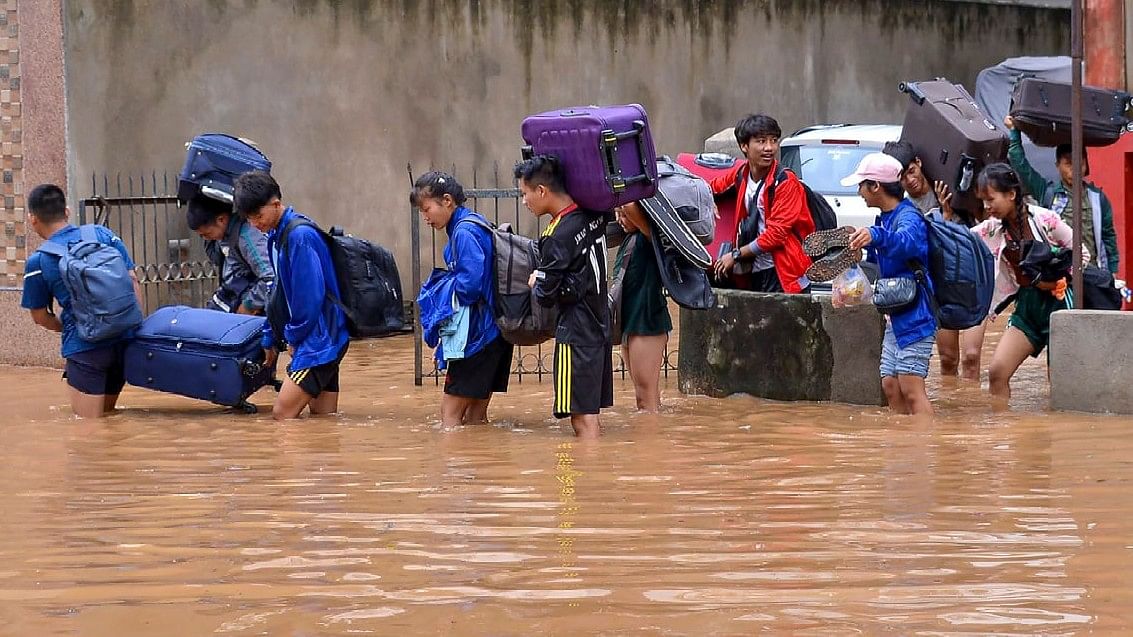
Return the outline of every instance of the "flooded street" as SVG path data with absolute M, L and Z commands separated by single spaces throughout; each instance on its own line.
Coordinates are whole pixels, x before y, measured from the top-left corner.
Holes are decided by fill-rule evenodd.
M 526 378 L 497 402 L 494 425 L 441 432 L 437 416 L 440 387 L 413 385 L 411 337 L 354 344 L 343 367 L 343 416 L 278 425 L 264 415 L 242 416 L 197 402 L 131 388 L 123 394 L 121 413 L 104 422 L 72 422 L 58 371 L 3 368 L 0 389 L 6 412 L 0 426 L 0 634 L 21 636 L 222 635 L 742 635 L 765 632 L 811 635 L 1128 634 L 1133 628 L 1133 517 L 1129 513 L 1133 458 L 1132 419 L 1048 413 L 1045 367 L 1029 361 L 1017 377 L 1014 411 L 997 413 L 975 385 L 943 386 L 933 370 L 937 423 L 919 426 L 872 408 L 681 396 L 673 374 L 665 383 L 665 414 L 634 415 L 631 383 L 615 381 L 617 405 L 606 417 L 604 439 L 587 445 L 569 437 L 570 426 L 549 420 L 551 382 Z M 253 400 L 265 407 L 273 397 L 264 391 Z

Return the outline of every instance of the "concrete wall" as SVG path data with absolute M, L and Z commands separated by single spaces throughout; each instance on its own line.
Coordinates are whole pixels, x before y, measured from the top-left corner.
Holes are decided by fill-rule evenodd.
M 273 160 L 287 199 L 324 222 L 342 224 L 395 250 L 407 277 L 409 241 L 406 166 L 457 166 L 466 177 L 474 166 L 489 173 L 497 161 L 505 175 L 518 155 L 520 121 L 525 114 L 565 105 L 638 101 L 648 106 L 661 152 L 699 149 L 704 138 L 753 110 L 771 111 L 787 129 L 817 122 L 900 122 L 906 101 L 895 89 L 898 81 L 944 75 L 971 84 L 978 70 L 1013 55 L 1058 53 L 1067 50 L 1067 10 L 935 1 L 883 0 L 337 0 L 67 0 L 65 10 L 69 128 L 69 170 L 73 194 L 88 195 L 90 173 L 178 170 L 187 138 L 204 130 L 232 131 L 257 141 Z
M 1129 371 L 1133 362 L 1133 313 L 1085 310 L 1056 312 L 1052 314 L 1049 353 L 1052 408 L 1061 410 L 1102 413 L 1133 414 L 1133 393 L 1130 389 Z
M 833 309 L 828 296 L 766 294 L 732 290 L 717 290 L 717 306 L 707 311 L 680 310 L 678 381 L 681 392 L 721 397 L 739 393 L 781 401 L 827 401 L 866 405 L 884 404 L 878 367 L 885 321 L 872 305 Z

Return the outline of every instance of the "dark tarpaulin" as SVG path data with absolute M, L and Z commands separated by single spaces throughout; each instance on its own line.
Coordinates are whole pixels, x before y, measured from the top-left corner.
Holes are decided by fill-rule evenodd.
M 1024 75 L 1055 81 L 1071 83 L 1071 58 L 1067 55 L 1046 57 L 1021 57 L 1009 58 L 997 65 L 983 70 L 977 75 L 974 99 L 991 121 L 1000 124 L 1009 112 L 1011 103 L 1011 95 L 1016 81 Z M 1023 144 L 1028 159 L 1032 166 L 1049 180 L 1056 181 L 1060 179 L 1055 164 L 1055 150 L 1036 146 L 1024 134 Z

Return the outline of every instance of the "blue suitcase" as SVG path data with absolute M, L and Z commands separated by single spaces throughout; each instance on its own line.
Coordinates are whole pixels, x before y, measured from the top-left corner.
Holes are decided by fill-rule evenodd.
M 167 306 L 159 309 L 145 320 L 126 349 L 125 360 L 126 381 L 134 386 L 205 400 L 222 405 L 241 408 L 254 414 L 257 408 L 246 401 L 249 396 L 265 385 L 274 383 L 274 368 L 263 366 L 264 356 L 260 343 L 266 318 L 181 306 Z
M 200 195 L 231 204 L 233 200 L 233 186 L 235 179 L 242 174 L 256 170 L 270 172 L 271 164 L 267 157 L 250 142 L 241 138 L 219 133 L 206 133 L 196 137 L 187 144 L 187 157 L 178 178 L 178 199 L 186 203 L 196 196 Z

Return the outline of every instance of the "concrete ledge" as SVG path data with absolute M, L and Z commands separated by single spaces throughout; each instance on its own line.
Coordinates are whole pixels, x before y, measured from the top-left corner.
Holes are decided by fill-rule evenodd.
M 1133 367 L 1133 313 L 1105 311 L 1081 310 L 1055 312 L 1051 318 L 1051 326 L 1049 360 L 1052 408 L 1062 410 L 1101 413 L 1133 414 L 1133 393 L 1130 389 L 1129 374 Z
M 16 290 L 1 290 L 0 295 L 0 333 L 3 337 L 0 347 L 0 364 L 11 365 L 52 367 L 60 368 L 64 365 L 60 353 L 60 337 L 39 327 L 32 322 L 27 311 L 20 308 L 21 292 Z
M 709 153 L 720 153 L 739 158 L 743 157 L 736 141 L 734 131 L 734 127 L 728 127 L 718 132 L 705 140 L 704 147 L 704 152 Z
M 718 307 L 707 311 L 681 310 L 678 381 L 681 392 L 719 397 L 740 393 L 783 401 L 829 401 L 868 405 L 882 405 L 883 398 L 878 371 L 884 325 L 883 319 L 872 306 L 834 309 L 828 297 L 800 295 L 766 294 L 717 289 Z

